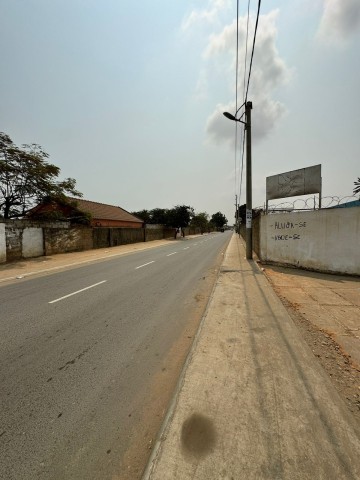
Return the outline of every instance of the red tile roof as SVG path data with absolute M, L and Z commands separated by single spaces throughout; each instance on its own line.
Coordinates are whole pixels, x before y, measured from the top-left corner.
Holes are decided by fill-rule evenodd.
M 82 199 L 74 198 L 69 198 L 69 200 L 77 202 L 77 208 L 82 211 L 90 213 L 93 219 L 106 220 L 115 220 L 122 221 L 143 223 L 143 221 L 139 219 L 125 210 L 119 207 L 86 200 Z

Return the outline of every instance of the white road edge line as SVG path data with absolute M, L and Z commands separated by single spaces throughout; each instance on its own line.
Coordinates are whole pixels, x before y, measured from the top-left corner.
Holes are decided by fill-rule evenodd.
M 139 269 L 150 264 L 154 263 L 156 261 L 153 261 L 149 262 L 145 264 L 139 266 L 134 269 Z
M 47 303 L 52 304 L 67 298 L 76 294 L 80 293 L 84 291 L 92 288 L 101 284 L 105 283 L 108 280 L 104 280 L 104 281 L 99 282 L 90 286 L 84 288 L 75 292 L 69 294 L 65 296 L 59 298 L 49 302 Z
M 95 252 L 92 257 L 82 261 L 79 261 L 67 264 L 40 270 L 21 274 L 21 278 L 25 278 L 29 276 L 48 272 L 61 269 L 64 269 L 68 267 L 76 266 L 84 264 L 89 264 L 96 261 L 101 260 L 105 260 L 109 258 L 126 255 L 143 251 L 152 248 L 157 248 L 156 246 L 152 247 L 153 246 L 147 247 L 147 246 L 141 249 L 115 253 L 110 255 L 98 257 Z M 17 279 L 18 275 L 13 276 L 0 279 L 0 283 L 3 282 Z
M 168 257 L 172 255 L 177 254 L 177 252 L 175 252 L 165 255 Z
M 184 250 L 191 248 L 189 247 L 185 247 Z

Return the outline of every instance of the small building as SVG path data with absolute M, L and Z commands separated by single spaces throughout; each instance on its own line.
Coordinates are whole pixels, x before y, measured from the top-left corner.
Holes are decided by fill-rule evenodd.
M 71 199 L 76 200 L 77 208 L 82 211 L 91 215 L 90 225 L 97 227 L 118 227 L 139 228 L 143 227 L 143 221 L 120 207 L 105 204 L 81 199 Z
M 95 227 L 116 227 L 139 228 L 143 228 L 143 221 L 120 207 L 101 203 L 82 199 L 68 197 L 65 201 L 57 201 L 53 200 L 44 202 L 38 205 L 28 212 L 27 218 L 40 219 L 63 220 L 68 220 L 74 223 L 85 223 Z

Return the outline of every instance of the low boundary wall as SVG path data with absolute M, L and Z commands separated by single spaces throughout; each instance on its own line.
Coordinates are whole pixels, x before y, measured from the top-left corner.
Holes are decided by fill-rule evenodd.
M 80 227 L 58 228 L 50 228 L 48 227 L 43 229 L 44 233 L 44 249 L 42 255 L 51 255 L 61 253 L 89 250 L 93 248 L 92 228 L 78 226 Z
M 341 208 L 263 215 L 258 218 L 253 227 L 253 247 L 261 261 L 293 266 L 311 270 L 344 274 L 360 275 L 360 206 L 346 209 Z
M 102 248 L 107 248 L 120 245 L 170 238 L 174 238 L 175 229 L 166 227 L 146 228 L 106 227 L 73 226 L 68 222 L 37 222 L 22 220 L 8 220 L 0 224 L 0 263 L 38 256 Z M 198 233 L 196 229 L 187 228 L 186 235 Z

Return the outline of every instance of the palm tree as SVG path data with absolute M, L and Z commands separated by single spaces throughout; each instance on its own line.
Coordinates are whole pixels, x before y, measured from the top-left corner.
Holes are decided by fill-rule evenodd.
M 355 187 L 353 191 L 355 193 L 353 194 L 357 194 L 360 193 L 360 177 L 358 177 L 357 181 L 354 182 Z

